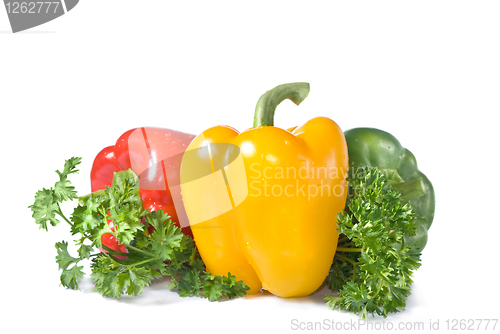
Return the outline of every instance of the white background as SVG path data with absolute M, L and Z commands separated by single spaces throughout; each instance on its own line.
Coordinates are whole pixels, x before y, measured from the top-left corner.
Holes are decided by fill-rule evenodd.
M 277 109 L 275 125 L 288 128 L 320 115 L 334 119 L 344 130 L 361 126 L 378 127 L 393 134 L 416 155 L 420 168 L 434 184 L 437 201 L 436 215 L 406 311 L 383 320 L 386 326 L 412 325 L 414 321 L 423 321 L 426 330 L 436 320 L 443 331 L 447 319 L 499 318 L 498 266 L 499 204 L 498 114 L 500 107 L 500 1 L 246 1 L 82 1 L 65 16 L 25 32 L 12 35 L 6 12 L 0 7 L 0 91 L 2 167 L 3 186 L 1 193 L 2 218 L 0 275 L 2 309 L 0 327 L 31 330 L 50 329 L 54 332 L 180 332 L 190 328 L 211 332 L 292 332 L 295 323 L 333 321 L 348 325 L 357 319 L 353 314 L 328 310 L 322 300 L 327 290 L 299 299 L 281 299 L 268 294 L 215 303 L 197 298 L 180 298 L 166 288 L 167 281 L 156 282 L 137 298 L 105 299 L 93 290 L 88 276 L 82 284 L 82 291 L 71 291 L 60 287 L 53 243 L 71 239 L 68 228 L 62 224 L 45 232 L 38 230 L 28 209 L 38 189 L 52 186 L 65 159 L 75 155 L 83 157 L 80 174 L 71 177 L 81 195 L 90 191 L 89 173 L 94 156 L 104 147 L 110 145 L 127 129 L 143 126 L 159 126 L 196 134 L 209 127 L 225 123 L 243 131 L 252 125 L 254 106 L 261 94 L 279 84 L 303 80 L 311 83 L 311 93 L 299 108 L 287 100 Z

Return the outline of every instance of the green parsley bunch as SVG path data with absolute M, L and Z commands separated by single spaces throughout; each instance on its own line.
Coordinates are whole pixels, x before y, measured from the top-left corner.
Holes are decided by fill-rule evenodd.
M 349 172 L 349 190 L 345 210 L 338 214 L 337 219 L 339 237 L 337 249 L 327 282 L 329 288 L 338 292 L 338 296 L 327 295 L 325 299 L 330 308 L 354 312 L 362 318 L 367 318 L 368 314 L 375 314 L 386 317 L 390 312 L 398 312 L 406 307 L 406 301 L 411 292 L 412 276 L 413 272 L 420 267 L 420 254 L 413 252 L 411 245 L 405 245 L 404 234 L 415 235 L 416 227 L 415 223 L 416 215 L 409 204 L 404 204 L 398 191 L 390 185 L 384 173 L 374 167 L 361 167 Z
M 84 277 L 83 266 L 79 265 L 81 261 L 91 260 L 91 278 L 95 284 L 95 290 L 105 297 L 119 297 L 123 295 L 138 295 L 156 278 L 167 276 L 171 278 L 170 289 L 177 291 L 180 296 L 198 296 L 213 301 L 223 298 L 233 298 L 245 295 L 249 287 L 229 273 L 225 276 L 211 275 L 206 269 L 192 238 L 186 235 L 173 223 L 168 214 L 160 210 L 153 212 L 144 209 L 139 194 L 139 178 L 130 170 L 115 173 L 112 187 L 78 198 L 76 190 L 68 179 L 68 175 L 79 172 L 76 168 L 81 162 L 81 158 L 73 157 L 66 161 L 62 172 L 56 171 L 59 177 L 53 188 L 39 190 L 35 196 L 35 203 L 29 206 L 40 229 L 47 230 L 49 225 L 56 226 L 60 221 L 57 216 L 67 222 L 71 227 L 71 234 L 79 237 L 74 241 L 78 248 L 78 256 L 70 256 L 67 241 L 56 242 L 57 255 L 56 260 L 61 271 L 60 281 L 63 286 L 72 289 L 78 289 L 80 280 Z M 110 233 L 116 237 L 119 243 L 126 246 L 127 253 L 118 252 L 107 247 L 101 243 L 101 236 L 106 233 Z M 69 220 L 62 212 L 60 202 L 78 199 L 78 204 Z M 113 229 L 109 226 L 108 219 L 113 220 Z M 150 226 L 154 230 L 149 233 Z M 102 252 L 98 250 L 103 249 L 108 252 Z

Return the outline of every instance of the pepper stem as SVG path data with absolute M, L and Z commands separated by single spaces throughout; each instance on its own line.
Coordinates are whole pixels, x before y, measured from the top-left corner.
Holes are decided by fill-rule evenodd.
M 289 99 L 298 105 L 308 96 L 310 89 L 309 83 L 301 82 L 296 83 L 289 83 L 280 85 L 268 91 L 261 96 L 257 103 L 255 111 L 253 127 L 254 128 L 261 126 L 274 126 L 274 116 L 276 108 L 280 103 L 286 99 Z

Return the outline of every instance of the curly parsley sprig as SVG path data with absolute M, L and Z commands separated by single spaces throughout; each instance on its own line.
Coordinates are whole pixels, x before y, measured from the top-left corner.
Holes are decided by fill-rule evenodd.
M 39 229 L 48 230 L 48 223 L 53 226 L 55 226 L 61 222 L 55 217 L 57 215 L 62 218 L 71 225 L 72 224 L 64 215 L 60 207 L 60 203 L 77 198 L 77 195 L 75 189 L 67 179 L 68 175 L 79 172 L 77 171 L 76 166 L 81 163 L 81 158 L 73 157 L 66 161 L 62 173 L 58 169 L 56 172 L 59 176 L 59 181 L 56 182 L 54 187 L 49 189 L 44 188 L 36 193 L 34 204 L 28 207 L 33 211 L 33 218 L 35 219 L 35 223 L 39 225 Z
M 67 241 L 56 243 L 57 254 L 56 261 L 61 271 L 60 284 L 71 289 L 79 289 L 78 283 L 84 277 L 83 266 L 77 265 L 84 260 L 91 260 L 91 278 L 95 284 L 95 289 L 102 295 L 108 297 L 119 297 L 123 295 L 138 295 L 156 278 L 170 275 L 172 283 L 168 287 L 178 292 L 180 296 L 199 296 L 215 301 L 225 297 L 230 299 L 245 295 L 249 287 L 229 273 L 225 276 L 212 275 L 205 270 L 205 266 L 192 239 L 188 236 L 183 234 L 166 213 L 161 210 L 150 212 L 144 209 L 139 194 L 139 178 L 130 170 L 115 173 L 112 187 L 78 198 L 72 183 L 67 179 L 68 175 L 78 172 L 76 168 L 81 162 L 81 158 L 72 157 L 66 161 L 62 172 L 58 171 L 59 179 L 53 188 L 40 190 L 35 194 L 35 203 L 29 206 L 33 213 L 33 217 L 41 229 L 48 230 L 48 224 L 55 226 L 61 222 L 55 217 L 58 216 L 71 225 L 71 234 L 80 236 L 74 241 L 78 248 L 78 256 L 74 257 L 69 254 Z M 111 233 L 117 238 L 119 243 L 126 245 L 127 253 L 123 253 L 112 250 L 101 243 L 101 236 L 105 233 Z M 68 220 L 60 208 L 60 202 L 79 198 L 79 203 Z M 108 219 L 113 220 L 113 229 L 109 226 Z M 99 248 L 108 251 L 100 253 Z M 120 259 L 115 255 L 122 255 Z M 151 226 L 152 232 L 148 233 Z
M 404 238 L 405 232 L 410 236 L 415 235 L 415 222 L 416 216 L 410 205 L 402 202 L 400 193 L 388 183 L 384 173 L 373 167 L 361 167 L 351 171 L 349 179 L 349 192 L 346 204 L 346 209 L 337 216 L 338 230 L 340 234 L 337 249 L 327 282 L 329 288 L 338 292 L 338 296 L 327 295 L 325 299 L 330 308 L 354 312 L 362 318 L 367 318 L 368 314 L 386 316 L 390 313 L 405 310 L 406 301 L 411 292 L 412 276 L 413 272 L 420 267 L 420 254 L 413 253 L 410 245 L 405 245 Z

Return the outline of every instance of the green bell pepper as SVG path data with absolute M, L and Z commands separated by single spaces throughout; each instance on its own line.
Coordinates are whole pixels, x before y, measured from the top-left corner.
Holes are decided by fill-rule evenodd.
M 406 234 L 404 240 L 407 245 L 411 244 L 415 247 L 413 251 L 419 253 L 423 250 L 427 242 L 427 233 L 433 221 L 435 208 L 435 196 L 433 186 L 427 177 L 418 169 L 415 157 L 409 150 L 404 148 L 396 138 L 390 134 L 381 130 L 372 128 L 356 128 L 348 130 L 344 133 L 347 142 L 350 167 L 359 167 L 368 166 L 377 167 L 387 175 L 389 183 L 401 192 L 403 202 L 410 204 L 417 216 L 417 228 L 416 235 L 410 237 Z

